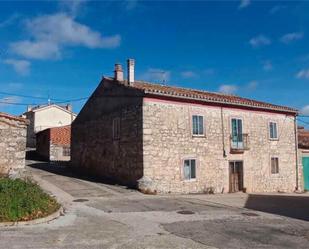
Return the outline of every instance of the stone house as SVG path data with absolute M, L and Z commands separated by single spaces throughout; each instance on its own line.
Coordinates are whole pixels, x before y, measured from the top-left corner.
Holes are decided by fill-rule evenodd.
M 26 139 L 26 134 L 28 121 L 26 119 L 18 117 L 3 113 L 0 113 L 0 176 L 17 175 L 24 169 L 25 165 Z
M 39 156 L 46 160 L 51 161 L 70 161 L 70 154 L 71 132 L 71 127 L 69 124 L 68 126 L 56 127 L 51 128 L 41 131 L 36 134 L 36 151 Z
M 54 104 L 44 105 L 32 107 L 29 106 L 23 116 L 28 119 L 30 123 L 27 130 L 27 147 L 36 148 L 36 133 L 43 130 L 53 127 L 58 127 L 63 126 L 70 125 L 77 115 L 74 112 L 73 114 L 71 105 L 67 105 L 63 106 Z
M 128 60 L 128 80 L 124 79 L 121 65 L 115 64 L 115 74 L 113 78 L 104 77 L 75 120 L 72 124 L 71 160 L 73 169 L 110 179 L 118 183 L 137 187 L 143 191 L 184 193 L 211 192 L 220 193 L 241 191 L 254 192 L 273 192 L 280 191 L 291 192 L 299 188 L 298 176 L 297 129 L 296 122 L 297 110 L 285 107 L 230 95 L 163 85 L 134 80 L 134 60 Z
M 303 174 L 298 177 L 300 177 L 300 181 L 301 189 L 303 189 L 307 191 L 309 191 L 309 131 L 304 129 L 304 127 L 299 127 L 298 130 L 298 138 L 299 158 L 299 171 Z

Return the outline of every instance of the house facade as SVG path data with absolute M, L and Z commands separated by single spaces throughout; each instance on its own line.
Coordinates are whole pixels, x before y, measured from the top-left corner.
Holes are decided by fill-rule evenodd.
M 3 113 L 0 113 L 0 176 L 11 176 L 18 175 L 24 169 L 25 165 L 26 139 L 26 134 L 28 121 L 26 119 L 18 117 Z
M 296 176 L 298 172 L 297 136 L 296 119 L 297 111 L 291 108 L 256 101 L 235 96 L 155 84 L 134 80 L 134 61 L 128 60 L 128 80 L 124 80 L 121 65 L 116 65 L 114 78 L 104 77 L 99 85 L 87 102 L 72 125 L 72 145 L 71 152 L 73 168 L 114 180 L 118 183 L 135 186 L 144 191 L 167 193 L 187 193 L 210 192 L 221 193 L 242 191 L 253 192 L 291 192 L 300 187 Z
M 70 125 L 77 115 L 74 112 L 73 114 L 71 105 L 62 106 L 54 104 L 49 104 L 51 105 L 47 105 L 32 107 L 28 107 L 27 111 L 22 115 L 30 121 L 27 131 L 27 147 L 31 147 L 36 148 L 36 133 L 49 128 Z
M 71 126 L 69 125 L 67 126 L 57 127 L 46 129 L 37 133 L 36 136 L 36 151 L 39 156 L 46 160 L 51 161 L 70 161 L 70 154 L 71 132 Z

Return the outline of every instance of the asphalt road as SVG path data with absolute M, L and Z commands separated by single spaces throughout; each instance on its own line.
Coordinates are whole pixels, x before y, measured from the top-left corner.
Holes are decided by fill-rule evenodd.
M 33 162 L 29 162 L 28 172 L 38 181 L 41 186 L 55 196 L 62 203 L 66 210 L 65 215 L 46 224 L 18 227 L 0 227 L 0 248 L 124 248 L 128 249 L 135 248 L 230 248 L 308 248 L 309 243 L 308 200 L 308 195 L 297 196 L 279 195 L 248 195 L 244 194 L 222 195 L 172 195 L 162 196 L 144 195 L 134 190 L 126 189 L 125 187 L 102 183 L 96 181 L 92 179 L 82 179 L 72 174 L 64 168 Z

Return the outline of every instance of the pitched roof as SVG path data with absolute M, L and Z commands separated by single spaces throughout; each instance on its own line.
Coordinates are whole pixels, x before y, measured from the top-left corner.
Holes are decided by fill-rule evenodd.
M 66 112 L 70 114 L 72 113 L 75 117 L 76 116 L 78 115 L 74 113 L 66 108 L 66 106 L 59 105 L 53 104 L 49 105 L 39 105 L 32 108 L 29 112 L 35 112 L 47 109 L 54 107 Z
M 156 84 L 148 82 L 142 81 L 135 81 L 130 87 L 142 90 L 146 94 L 153 95 L 161 97 L 167 97 L 188 100 L 192 100 L 210 103 L 222 104 L 226 105 L 248 107 L 256 109 L 277 111 L 287 113 L 297 114 L 298 110 L 289 107 L 276 105 L 268 103 L 245 98 L 240 97 L 235 95 L 231 95 L 192 89 Z M 105 78 L 106 80 L 117 82 L 112 78 Z
M 309 149 L 309 131 L 304 129 L 305 128 L 302 127 L 298 128 L 298 147 L 302 149 Z

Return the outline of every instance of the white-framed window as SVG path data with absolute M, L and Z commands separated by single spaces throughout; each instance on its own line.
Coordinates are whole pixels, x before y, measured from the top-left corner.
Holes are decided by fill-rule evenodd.
M 196 179 L 196 160 L 194 159 L 186 159 L 182 162 L 184 162 L 183 169 L 184 174 L 184 178 L 185 180 L 189 180 Z
M 269 138 L 272 139 L 278 139 L 278 132 L 277 123 L 275 122 L 271 122 L 273 121 L 269 122 Z
M 204 117 L 200 115 L 192 115 L 192 132 L 193 136 L 203 136 L 204 134 Z
M 115 140 L 120 139 L 120 118 L 118 117 L 116 118 L 114 118 L 113 121 L 113 139 Z
M 279 172 L 279 158 L 277 157 L 271 157 L 271 174 L 278 174 Z

